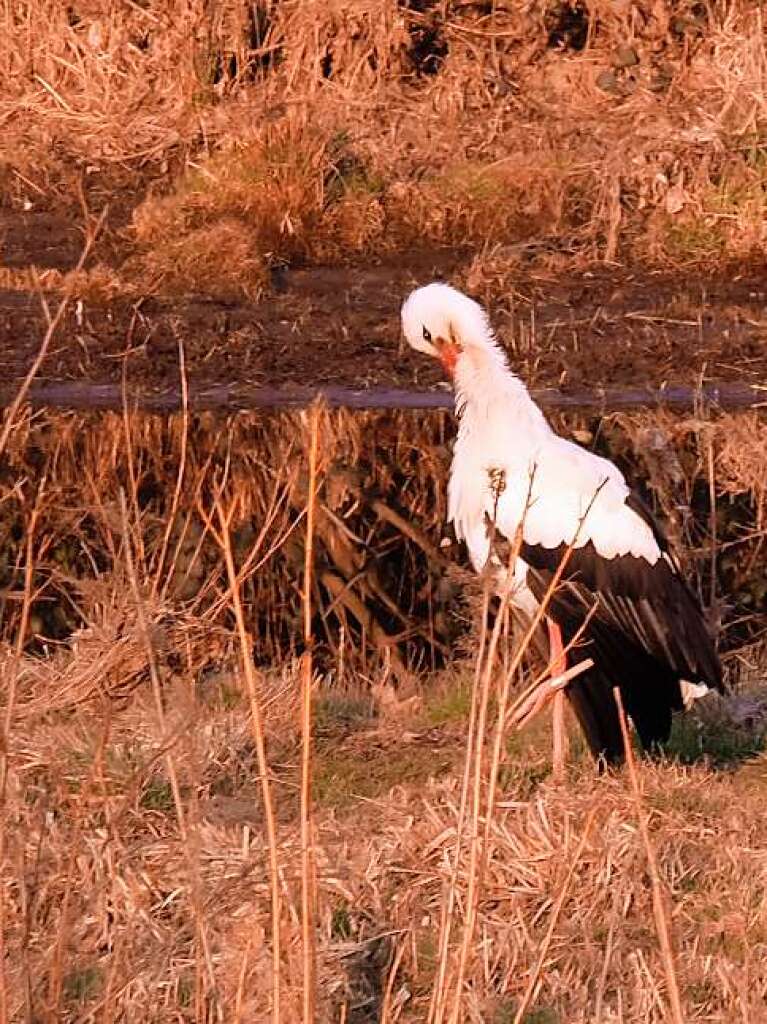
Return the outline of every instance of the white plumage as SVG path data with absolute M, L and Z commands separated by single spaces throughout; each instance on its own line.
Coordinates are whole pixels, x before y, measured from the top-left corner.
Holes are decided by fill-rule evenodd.
M 555 434 L 520 380 L 512 374 L 480 307 L 446 284 L 432 284 L 413 293 L 402 308 L 406 335 L 420 339 L 417 349 L 428 351 L 423 325 L 434 340 L 441 332 L 463 347 L 454 371 L 457 410 L 460 420 L 448 490 L 448 515 L 458 538 L 467 542 L 474 567 L 481 572 L 488 558 L 489 540 L 485 516 L 490 518 L 502 534 L 511 539 L 523 517 L 525 542 L 551 549 L 574 542 L 579 548 L 591 541 L 602 557 L 630 554 L 654 564 L 662 554 L 649 525 L 625 503 L 630 492 L 622 473 L 612 463 Z M 500 475 L 504 485 L 498 497 L 494 483 Z M 444 322 L 445 310 L 453 311 L 449 325 Z
M 552 602 L 548 615 L 570 640 L 589 602 L 600 601 L 600 611 L 592 630 L 593 652 L 602 653 L 602 669 L 630 675 L 628 665 L 620 665 L 620 652 L 642 662 L 641 670 L 658 669 L 658 707 L 652 706 L 652 683 L 637 677 L 626 684 L 626 701 L 644 741 L 663 741 L 670 727 L 670 711 L 681 707 L 680 679 L 698 678 L 717 687 L 721 685 L 721 671 L 695 600 L 682 580 L 658 528 L 612 463 L 557 435 L 510 368 L 480 305 L 446 284 L 437 283 L 415 290 L 402 305 L 404 335 L 413 348 L 438 358 L 453 379 L 459 424 L 448 490 L 448 516 L 459 539 L 466 542 L 474 568 L 481 572 L 491 557 L 492 533 L 512 541 L 522 522 L 522 552 L 514 571 L 512 602 L 531 615 L 563 552 L 571 543 L 573 572 L 567 580 L 567 594 Z M 572 686 L 570 695 L 594 751 L 620 757 L 611 686 L 623 682 L 597 674 Z M 601 730 L 599 717 L 610 720 Z

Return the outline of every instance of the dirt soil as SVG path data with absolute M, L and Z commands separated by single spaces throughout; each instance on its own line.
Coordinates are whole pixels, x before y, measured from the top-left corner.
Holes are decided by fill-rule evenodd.
M 125 365 L 131 388 L 144 392 L 176 390 L 179 382 L 179 340 L 183 342 L 188 379 L 192 388 L 221 383 L 284 388 L 334 384 L 351 387 L 432 387 L 440 381 L 440 368 L 402 348 L 398 322 L 400 302 L 411 287 L 440 277 L 461 283 L 471 261 L 472 253 L 434 249 L 383 258 L 374 265 L 281 269 L 274 274 L 272 291 L 259 303 L 214 300 L 200 295 L 177 298 L 151 296 L 102 304 L 89 300 L 72 304 L 37 379 L 41 386 L 58 382 L 119 383 Z M 697 384 L 703 381 L 767 382 L 767 271 L 753 266 L 727 276 L 668 272 L 654 276 L 600 265 L 564 281 L 551 272 L 526 271 L 515 274 L 506 299 L 490 303 L 493 320 L 517 371 L 531 386 L 569 388 L 630 385 Z M 0 210 L 5 266 L 68 269 L 76 262 L 82 238 L 74 222 L 55 213 L 23 214 Z M 0 337 L 5 383 L 12 386 L 29 369 L 46 329 L 39 298 L 31 292 L 0 290 Z M 108 244 L 98 257 L 113 256 Z

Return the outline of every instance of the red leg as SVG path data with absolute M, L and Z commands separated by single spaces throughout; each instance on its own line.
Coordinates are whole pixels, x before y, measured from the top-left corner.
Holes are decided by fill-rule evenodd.
M 553 702 L 553 743 L 552 772 L 554 779 L 561 779 L 564 775 L 568 744 L 565 726 L 565 692 L 561 689 L 556 692 Z M 549 671 L 552 678 L 562 674 L 566 669 L 566 657 L 564 652 L 561 631 L 558 625 L 547 617 L 547 621 L 550 651 L 549 652 Z

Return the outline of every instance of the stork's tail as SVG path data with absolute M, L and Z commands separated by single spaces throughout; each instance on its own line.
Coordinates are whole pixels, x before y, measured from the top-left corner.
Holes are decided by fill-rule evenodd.
M 619 764 L 624 760 L 625 750 L 614 688 L 617 682 L 625 711 L 636 729 L 643 749 L 649 751 L 656 750 L 668 742 L 671 731 L 673 713 L 684 708 L 679 680 L 671 673 L 661 673 L 654 664 L 651 681 L 646 679 L 645 685 L 638 685 L 632 680 L 625 683 L 608 679 L 597 667 L 588 670 L 568 687 L 567 694 L 593 756 L 610 764 Z

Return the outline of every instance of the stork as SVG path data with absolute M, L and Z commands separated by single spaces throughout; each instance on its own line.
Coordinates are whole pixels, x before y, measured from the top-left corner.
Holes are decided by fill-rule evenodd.
M 535 614 L 565 556 L 565 569 L 546 606 L 551 675 L 562 673 L 566 657 L 575 665 L 589 658 L 595 663 L 570 683 L 566 692 L 593 755 L 611 764 L 623 760 L 624 747 L 613 687 L 619 687 L 622 702 L 645 750 L 668 741 L 674 711 L 682 710 L 689 698 L 723 688 L 721 666 L 698 603 L 656 521 L 613 463 L 556 434 L 509 365 L 480 304 L 442 282 L 413 290 L 402 306 L 402 325 L 410 347 L 438 359 L 453 381 L 458 425 L 448 489 L 448 517 L 459 540 L 465 541 L 474 570 L 481 573 L 492 556 L 494 534 L 512 543 L 521 530 L 511 582 L 511 602 L 528 616 Z

